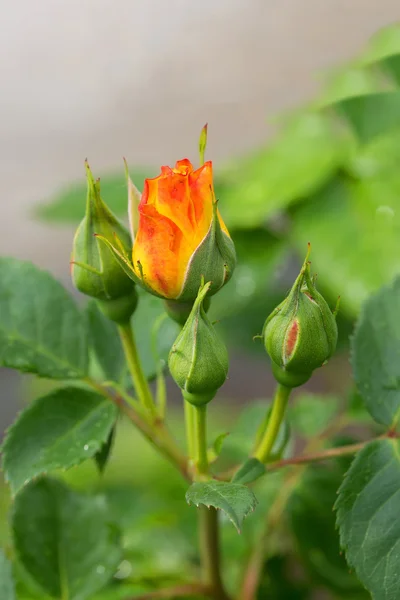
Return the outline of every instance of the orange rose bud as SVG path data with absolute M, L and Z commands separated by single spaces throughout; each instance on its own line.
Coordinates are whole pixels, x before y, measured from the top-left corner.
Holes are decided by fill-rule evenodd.
M 163 165 L 160 175 L 153 179 L 146 179 L 144 189 L 138 209 L 139 215 L 139 222 L 132 253 L 132 266 L 134 279 L 149 291 L 163 298 L 191 302 L 196 298 L 202 276 L 211 282 L 210 294 L 217 292 L 229 279 L 235 266 L 236 258 L 234 246 L 227 229 L 218 211 L 213 188 L 212 163 L 209 161 L 195 171 L 189 160 L 185 159 L 177 162 L 174 169 Z

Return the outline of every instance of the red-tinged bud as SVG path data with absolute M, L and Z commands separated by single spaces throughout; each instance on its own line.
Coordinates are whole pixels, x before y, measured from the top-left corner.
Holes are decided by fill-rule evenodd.
M 311 376 L 313 371 L 324 364 L 332 355 L 336 347 L 338 334 L 335 316 L 336 312 L 332 312 L 322 295 L 316 290 L 315 284 L 310 274 L 310 264 L 308 260 L 308 253 L 300 273 L 287 297 L 273 312 L 268 318 L 264 326 L 263 335 L 266 349 L 271 358 L 273 373 L 278 382 L 288 387 L 294 387 L 304 384 Z

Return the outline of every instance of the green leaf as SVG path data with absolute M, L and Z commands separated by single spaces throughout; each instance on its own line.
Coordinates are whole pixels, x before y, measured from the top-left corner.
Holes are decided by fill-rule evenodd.
M 306 112 L 292 119 L 273 144 L 232 165 L 228 165 L 225 172 L 221 174 L 221 188 L 216 192 L 221 206 L 221 212 L 228 227 L 241 229 L 257 227 L 264 223 L 267 217 L 285 208 L 292 202 L 314 190 L 329 177 L 343 160 L 347 152 L 347 142 L 337 134 L 337 130 L 328 116 L 312 112 Z M 246 210 L 242 208 L 246 198 Z
M 390 91 L 349 98 L 341 101 L 334 105 L 338 112 L 344 115 L 351 125 L 353 129 L 362 143 L 367 143 L 377 136 L 381 136 L 389 132 L 394 128 L 400 126 L 400 91 Z
M 355 386 L 351 391 L 349 395 L 347 407 L 347 414 L 351 420 L 360 423 L 366 424 L 370 426 L 372 424 L 370 415 L 362 398 Z
M 12 525 L 15 547 L 19 558 L 25 568 L 40 586 L 53 597 L 71 600 L 85 600 L 106 585 L 113 575 L 121 559 L 121 550 L 116 530 L 110 526 L 108 508 L 104 498 L 100 496 L 94 497 L 74 493 L 58 481 L 47 479 L 39 479 L 23 489 L 16 498 L 12 518 Z
M 14 493 L 18 492 L 20 488 L 36 476 L 57 469 L 67 469 L 95 455 L 106 441 L 115 422 L 117 414 L 117 408 L 111 401 L 94 392 L 79 388 L 70 387 L 60 389 L 36 400 L 22 413 L 8 431 L 3 447 L 3 469 Z
M 288 419 L 290 424 L 294 430 L 303 436 L 309 438 L 316 436 L 323 432 L 327 427 L 338 410 L 338 398 L 327 395 L 317 395 L 305 393 L 295 398 L 294 404 L 290 405 L 288 411 Z
M 75 379 L 85 377 L 87 370 L 87 346 L 85 322 L 72 299 L 61 285 L 51 275 L 29 263 L 10 258 L 0 258 L 0 365 L 56 379 Z
M 352 340 L 352 363 L 356 384 L 369 412 L 378 423 L 389 426 L 396 423 L 400 415 L 400 277 L 389 286 L 384 287 L 377 293 L 369 298 L 364 306 Z
M 368 144 L 358 147 L 352 154 L 346 168 L 356 179 L 362 179 L 368 187 L 369 195 L 374 194 L 379 200 L 381 206 L 382 204 L 382 191 L 376 188 L 385 186 L 384 201 L 383 207 L 387 201 L 386 199 L 389 195 L 389 205 L 393 202 L 397 203 L 400 182 L 397 169 L 400 159 L 400 148 L 399 144 L 400 128 L 395 128 L 389 133 L 382 137 L 378 137 Z
M 0 596 L 1 600 L 15 600 L 14 580 L 12 574 L 11 565 L 4 554 L 4 553 L 0 548 Z
M 216 437 L 213 444 L 211 448 L 208 449 L 207 454 L 209 463 L 212 463 L 216 461 L 222 450 L 223 445 L 224 441 L 229 434 L 229 432 L 224 432 Z
M 333 105 L 331 108 L 335 108 L 335 103 L 347 98 L 365 95 L 380 91 L 382 88 L 382 77 L 371 69 L 361 68 L 351 65 L 347 65 L 338 70 L 336 69 L 331 73 L 321 99 L 317 101 L 316 108 L 322 108 Z
M 191 485 L 186 494 L 186 499 L 189 504 L 195 504 L 197 507 L 202 504 L 208 507 L 212 506 L 223 511 L 236 528 L 239 534 L 244 519 L 249 513 L 254 511 L 257 501 L 252 491 L 243 485 L 236 483 L 228 483 L 217 481 L 210 481 L 208 482 L 197 482 Z
M 258 459 L 254 458 L 249 458 L 239 469 L 235 474 L 232 479 L 232 483 L 239 483 L 243 485 L 248 484 L 253 482 L 266 473 L 266 468 Z
M 397 23 L 381 30 L 372 37 L 367 48 L 358 60 L 358 63 L 362 65 L 367 65 L 376 63 L 384 59 L 389 58 L 394 55 L 400 54 L 400 27 Z
M 229 432 L 225 432 L 219 435 L 218 435 L 214 442 L 213 447 L 214 452 L 217 457 L 218 457 L 222 449 L 223 443 L 226 438 L 229 434 Z
M 332 182 L 295 210 L 292 235 L 301 256 L 303 256 L 308 241 L 312 243 L 312 271 L 318 273 L 319 286 L 330 293 L 333 305 L 337 296 L 341 295 L 341 312 L 353 315 L 357 314 L 362 304 L 372 292 L 391 280 L 400 270 L 400 264 L 397 257 L 400 234 L 400 216 L 398 196 L 385 182 L 351 182 L 337 176 Z
M 109 460 L 114 442 L 116 426 L 114 425 L 111 430 L 106 440 L 101 447 L 94 456 L 95 462 L 101 475 L 104 471 L 106 466 Z
M 376 73 L 380 76 L 383 81 L 387 80 L 378 69 L 385 74 L 391 76 L 393 81 L 398 85 L 400 84 L 400 26 L 396 24 L 378 32 L 372 39 L 369 47 L 365 53 L 358 59 L 358 64 L 372 66 Z
M 145 595 L 155 590 L 149 584 L 145 585 L 141 585 L 140 583 L 130 583 L 120 582 L 109 586 L 104 590 L 89 599 L 92 600 L 126 600 L 128 599 L 133 600 L 137 597 Z
M 67 223 L 77 224 L 83 218 L 85 210 L 86 194 L 86 184 L 82 176 L 82 181 L 69 186 L 64 190 L 53 200 L 49 203 L 38 206 L 35 212 L 38 217 L 44 220 L 52 222 Z M 102 197 L 111 210 L 118 215 L 127 215 L 128 202 L 126 180 L 125 176 L 122 172 L 121 174 L 108 174 L 101 178 L 101 191 Z M 148 168 L 140 169 L 141 168 L 130 171 L 131 178 L 139 189 L 143 189 L 144 178 L 153 177 L 157 174 L 154 170 Z
M 400 53 L 389 57 L 384 60 L 382 65 L 388 73 L 393 79 L 397 85 L 400 85 Z
M 398 440 L 373 441 L 357 454 L 339 490 L 339 495 L 335 506 L 337 513 L 337 524 L 339 528 L 341 545 L 345 550 L 348 562 L 372 596 L 373 600 L 397 600 L 399 591 L 400 531 L 400 522 L 398 518 L 398 512 L 400 488 L 400 445 Z
M 89 326 L 89 339 L 97 361 L 101 368 L 104 379 L 122 383 L 125 378 L 127 370 L 124 354 L 118 331 L 116 324 L 106 318 L 100 310 L 95 300 L 91 300 L 87 306 L 87 314 Z

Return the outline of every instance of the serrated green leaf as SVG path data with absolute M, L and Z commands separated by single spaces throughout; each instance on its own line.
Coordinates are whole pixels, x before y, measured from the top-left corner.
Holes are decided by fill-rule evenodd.
M 61 191 L 59 195 L 49 203 L 40 205 L 36 209 L 36 215 L 41 219 L 52 222 L 67 223 L 78 223 L 83 218 L 85 210 L 86 194 L 86 184 L 82 176 L 82 182 L 78 182 Z M 119 174 L 108 174 L 101 178 L 101 184 L 102 196 L 109 207 L 116 215 L 127 215 L 128 205 L 128 198 L 126 180 L 125 176 L 122 172 Z M 130 170 L 131 179 L 139 189 L 143 189 L 144 178 L 153 177 L 157 175 L 156 171 L 150 168 Z
M 125 378 L 127 370 L 124 354 L 118 331 L 116 324 L 106 318 L 100 310 L 95 300 L 91 300 L 87 306 L 87 311 L 90 345 L 94 352 L 97 361 L 101 368 L 104 378 L 121 384 Z
M 38 475 L 57 469 L 67 469 L 95 455 L 106 441 L 115 422 L 117 414 L 117 408 L 111 401 L 94 392 L 79 388 L 70 387 L 60 389 L 38 399 L 25 409 L 8 431 L 3 447 L 3 468 L 14 494 L 18 492 L 22 486 Z
M 379 292 L 369 298 L 364 306 L 352 340 L 352 364 L 356 383 L 359 391 L 371 415 L 377 422 L 388 426 L 397 422 L 400 414 L 400 277 L 394 281 L 392 285 L 383 287 Z
M 341 312 L 352 315 L 357 315 L 362 304 L 372 292 L 391 280 L 400 270 L 400 263 L 398 259 L 398 241 L 400 237 L 400 196 L 396 195 L 384 182 L 352 182 L 336 177 L 329 185 L 322 189 L 294 212 L 292 236 L 302 257 L 308 241 L 312 243 L 312 270 L 317 273 L 321 288 L 329 292 L 334 305 L 336 296 L 341 295 Z
M 232 483 L 239 483 L 243 485 L 248 484 L 253 482 L 266 473 L 266 468 L 258 459 L 254 458 L 249 458 L 239 469 L 235 474 L 232 479 Z
M 15 595 L 14 582 L 12 574 L 11 565 L 4 554 L 4 553 L 0 548 L 0 596 L 1 600 L 15 600 Z
M 72 299 L 59 282 L 48 273 L 39 269 L 30 263 L 11 258 L 0 258 L 0 365 L 54 379 L 76 379 L 84 377 L 87 371 L 87 346 L 85 322 Z
M 109 460 L 114 442 L 115 436 L 115 432 L 116 428 L 114 424 L 106 440 L 94 456 L 95 462 L 101 475 L 104 471 L 106 466 Z
M 357 136 L 362 143 L 367 143 L 376 137 L 384 135 L 393 129 L 400 126 L 400 91 L 397 90 L 361 96 L 345 99 L 335 104 L 335 109 L 347 119 Z
M 241 160 L 239 164 L 228 165 L 225 172 L 221 174 L 221 188 L 217 195 L 220 202 L 221 212 L 228 227 L 241 229 L 258 227 L 269 216 L 285 208 L 294 201 L 314 190 L 331 175 L 347 154 L 347 143 L 339 134 L 328 116 L 312 112 L 303 113 L 291 120 L 273 144 Z M 246 211 L 243 210 L 243 201 L 246 197 Z
M 305 393 L 298 396 L 293 404 L 289 406 L 288 413 L 288 419 L 294 430 L 303 436 L 309 438 L 319 435 L 329 424 L 331 420 L 337 412 L 339 403 L 337 398 L 333 396 L 308 394 Z
M 207 482 L 197 482 L 191 485 L 186 494 L 186 499 L 189 504 L 195 504 L 197 507 L 202 504 L 208 507 L 212 506 L 223 511 L 234 525 L 239 533 L 244 519 L 250 512 L 254 511 L 257 504 L 257 500 L 252 491 L 245 486 L 237 483 L 227 483 L 219 481 L 211 481 Z
M 357 454 L 339 490 L 339 495 L 335 506 L 337 513 L 337 524 L 339 528 L 341 544 L 345 550 L 348 563 L 352 567 L 363 584 L 371 594 L 373 600 L 397 600 L 399 596 L 400 528 L 400 522 L 398 518 L 398 510 L 400 490 L 400 445 L 398 440 L 383 440 L 370 443 Z
M 58 481 L 47 479 L 40 479 L 26 486 L 16 498 L 12 518 L 12 525 L 15 547 L 19 558 L 25 568 L 41 587 L 54 598 L 65 598 L 69 600 L 85 600 L 106 585 L 113 575 L 121 559 L 121 550 L 116 530 L 110 526 L 108 508 L 104 498 L 100 496 L 94 497 L 74 493 Z

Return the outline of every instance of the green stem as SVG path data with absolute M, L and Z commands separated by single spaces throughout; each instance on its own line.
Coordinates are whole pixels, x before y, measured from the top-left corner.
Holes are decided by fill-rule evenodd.
M 144 374 L 142 368 L 137 349 L 133 331 L 129 322 L 118 325 L 118 329 L 128 366 L 137 395 L 142 405 L 154 416 L 156 416 L 156 411 L 148 383 Z
M 166 457 L 179 469 L 185 479 L 191 482 L 192 478 L 188 468 L 186 457 L 180 451 L 169 431 L 163 422 L 155 420 L 151 423 L 148 419 L 144 419 L 132 406 L 125 403 L 123 397 L 112 393 L 100 384 L 90 378 L 85 378 L 85 383 L 102 395 L 112 401 L 132 422 L 141 432 L 145 437 L 154 447 L 154 448 Z
M 254 453 L 254 457 L 263 463 L 267 461 L 276 439 L 284 416 L 287 404 L 292 388 L 291 388 L 278 384 L 276 390 L 271 413 L 268 423 L 262 438 L 258 447 Z
M 201 476 L 208 475 L 207 437 L 206 433 L 207 417 L 207 405 L 202 405 L 200 406 L 193 406 L 195 414 L 194 425 L 194 461 L 196 466 L 197 474 Z
M 218 520 L 218 511 L 213 507 L 208 508 L 204 505 L 200 505 L 199 510 L 199 525 L 200 543 L 201 561 L 203 572 L 203 580 L 205 584 L 210 586 L 213 598 L 217 600 L 229 600 L 229 599 L 224 589 L 221 577 L 220 552 Z
M 187 452 L 190 460 L 194 460 L 195 450 L 195 428 L 196 410 L 194 406 L 190 403 L 184 400 L 185 425 L 186 431 Z
M 203 573 L 203 580 L 205 584 L 210 586 L 212 597 L 216 600 L 229 600 L 223 586 L 220 571 L 219 527 L 217 510 L 213 507 L 208 508 L 204 505 L 200 505 L 199 510 L 199 535 L 201 562 Z M 207 444 L 206 426 L 207 428 L 207 404 L 199 406 L 192 406 L 194 417 L 194 461 L 196 469 L 196 475 L 199 480 L 209 479 L 208 467 Z

